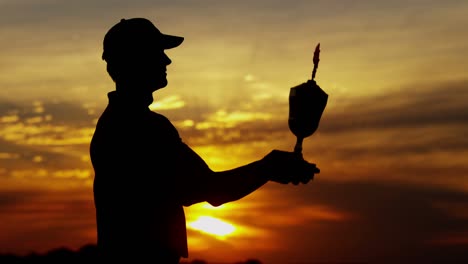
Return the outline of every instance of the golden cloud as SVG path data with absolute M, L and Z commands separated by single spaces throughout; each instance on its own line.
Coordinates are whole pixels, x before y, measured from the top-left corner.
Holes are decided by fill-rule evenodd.
M 56 145 L 66 145 L 89 144 L 95 129 L 94 127 L 77 128 L 64 125 L 40 124 L 44 121 L 42 117 L 36 117 L 27 120 L 26 123 L 10 123 L 0 127 L 0 137 L 4 138 L 7 141 L 13 142 L 20 145 L 47 145 L 51 146 Z
M 182 108 L 185 106 L 185 102 L 179 98 L 181 97 L 177 95 L 173 95 L 161 99 L 152 103 L 149 107 L 151 111 L 158 110 L 162 110 L 177 109 Z

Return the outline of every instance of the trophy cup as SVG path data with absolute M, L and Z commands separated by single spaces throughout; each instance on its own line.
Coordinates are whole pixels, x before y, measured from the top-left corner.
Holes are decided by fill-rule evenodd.
M 320 42 L 316 47 L 313 59 L 314 67 L 312 73 L 312 78 L 307 83 L 299 85 L 290 89 L 289 100 L 289 114 L 288 125 L 291 131 L 297 138 L 296 144 L 294 148 L 294 152 L 302 156 L 302 147 L 303 139 L 312 135 L 317 130 L 323 112 L 326 106 L 328 99 L 328 95 L 316 84 L 314 79 L 318 68 L 320 48 Z

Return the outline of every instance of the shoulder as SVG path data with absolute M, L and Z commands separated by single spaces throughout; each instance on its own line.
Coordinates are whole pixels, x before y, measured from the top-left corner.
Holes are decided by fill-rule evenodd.
M 158 113 L 151 111 L 150 112 L 149 116 L 151 120 L 151 121 L 156 123 L 160 125 L 174 127 L 170 120 L 165 116 L 159 113 Z
M 166 122 L 170 123 L 170 121 L 167 117 L 162 114 L 152 111 L 150 111 L 150 115 L 152 119 L 153 118 L 161 122 Z
M 177 129 L 167 117 L 161 114 L 154 112 L 151 111 L 150 115 L 151 121 L 155 126 L 154 128 L 160 132 L 168 133 L 173 135 L 179 137 L 179 135 Z

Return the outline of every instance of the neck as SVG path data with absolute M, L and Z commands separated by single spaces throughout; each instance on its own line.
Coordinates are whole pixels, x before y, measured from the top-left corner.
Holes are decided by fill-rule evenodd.
M 141 92 L 149 93 L 147 92 L 151 93 L 155 90 L 153 89 L 152 89 L 151 85 L 145 84 L 142 82 L 137 82 L 131 81 L 133 82 L 125 81 L 115 82 L 116 86 L 116 90 L 121 91 L 128 93 L 132 92 L 135 93 L 143 93 Z
M 150 89 L 146 89 L 141 87 L 137 85 L 132 86 L 128 85 L 116 85 L 116 91 L 119 95 L 123 95 L 122 96 L 121 98 L 129 103 L 145 105 L 145 106 L 149 106 L 153 101 L 153 97 L 152 92 Z

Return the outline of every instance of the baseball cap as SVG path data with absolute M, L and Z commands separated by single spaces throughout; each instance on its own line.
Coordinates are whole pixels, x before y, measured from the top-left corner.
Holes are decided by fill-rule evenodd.
M 122 19 L 109 30 L 104 37 L 103 46 L 104 51 L 102 57 L 103 60 L 107 61 L 124 56 L 130 52 L 139 51 L 149 49 L 169 49 L 177 47 L 183 42 L 184 38 L 179 36 L 164 34 L 149 20 L 145 18 L 131 18 L 129 19 Z

